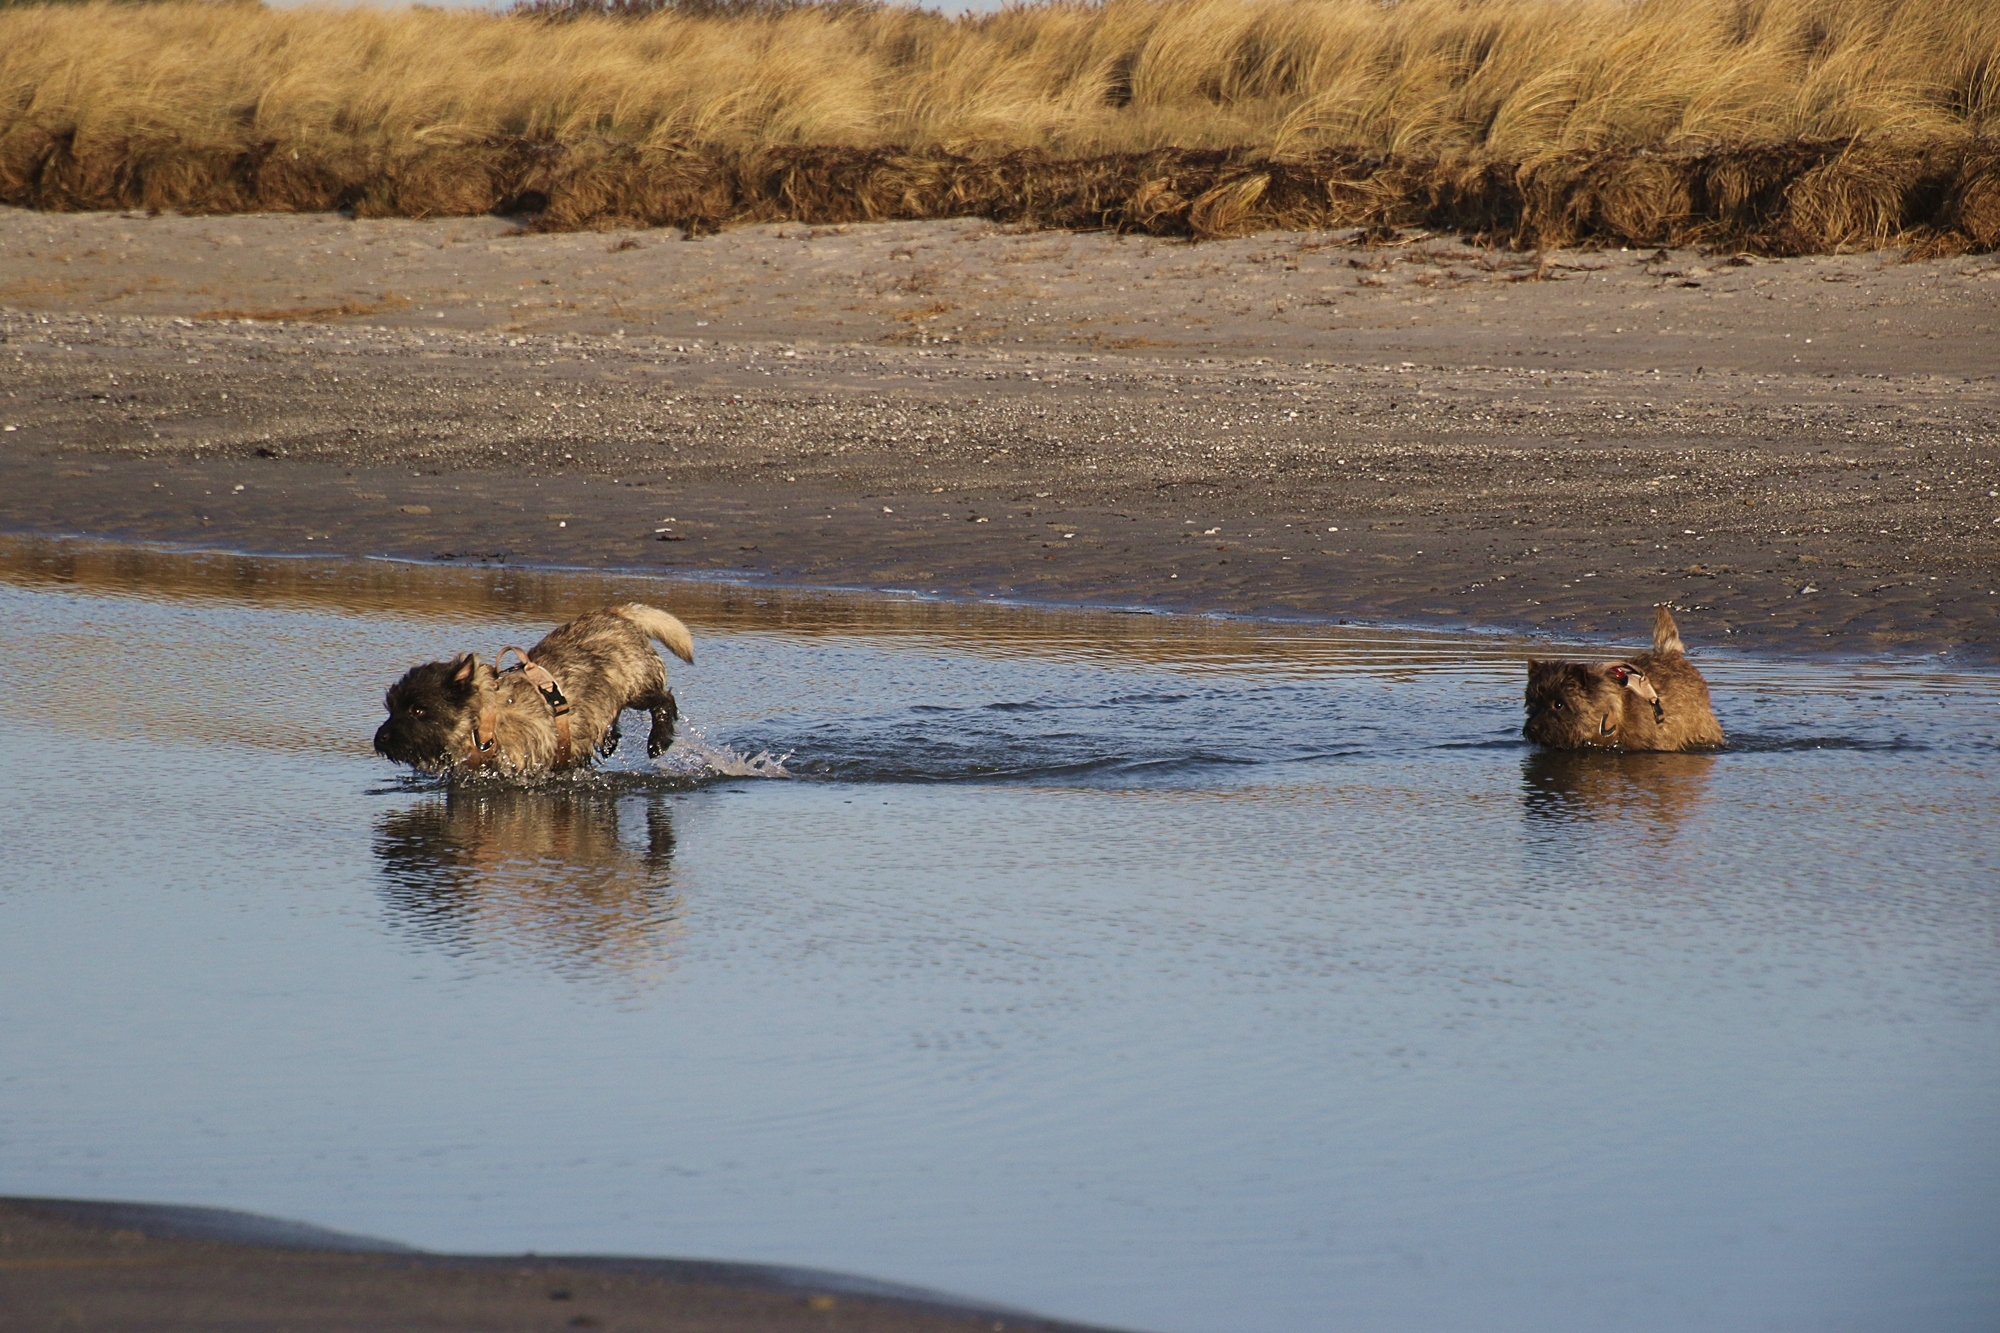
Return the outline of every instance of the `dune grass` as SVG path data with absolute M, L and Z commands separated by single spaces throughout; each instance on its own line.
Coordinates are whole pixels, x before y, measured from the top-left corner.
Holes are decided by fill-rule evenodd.
M 513 15 L 418 9 L 293 9 L 174 0 L 158 4 L 13 5 L 0 9 L 0 201 L 48 208 L 327 209 L 406 215 L 528 211 L 552 228 L 662 222 L 704 229 L 745 220 L 986 215 L 1032 223 L 1219 235 L 1265 225 L 1448 226 L 1521 246 L 1601 239 L 1651 244 L 1705 241 L 1796 251 L 1903 240 L 1958 249 L 2000 245 L 2000 5 L 1958 0 L 1127 0 L 1039 3 L 960 18 L 870 3 L 717 2 L 551 0 Z

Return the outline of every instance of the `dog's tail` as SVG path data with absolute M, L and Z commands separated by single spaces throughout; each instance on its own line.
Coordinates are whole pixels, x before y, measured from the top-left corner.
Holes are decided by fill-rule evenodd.
M 1656 653 L 1685 653 L 1685 647 L 1679 635 L 1677 626 L 1666 604 L 1657 605 L 1652 638 L 1652 650 Z
M 659 609 L 632 602 L 613 608 L 616 612 L 631 621 L 651 639 L 663 645 L 683 661 L 691 664 L 694 660 L 690 633 L 685 625 L 676 617 Z

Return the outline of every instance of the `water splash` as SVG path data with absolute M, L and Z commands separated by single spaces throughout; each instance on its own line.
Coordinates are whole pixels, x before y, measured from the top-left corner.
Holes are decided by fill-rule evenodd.
M 777 755 L 768 749 L 749 754 L 725 743 L 711 742 L 700 727 L 687 727 L 669 751 L 654 762 L 657 770 L 668 775 L 699 780 L 716 777 L 747 778 L 789 778 L 794 776 L 784 765 L 792 756 L 792 750 Z

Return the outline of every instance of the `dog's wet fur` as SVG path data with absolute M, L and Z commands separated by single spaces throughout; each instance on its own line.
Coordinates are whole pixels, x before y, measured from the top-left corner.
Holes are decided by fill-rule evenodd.
M 412 667 L 385 695 L 389 717 L 374 735 L 374 750 L 388 758 L 433 773 L 487 765 L 510 775 L 553 771 L 559 746 L 557 720 L 549 703 L 521 669 L 499 670 L 469 652 L 453 659 Z M 649 756 L 661 755 L 672 743 L 679 708 L 668 686 L 664 663 L 649 641 L 657 641 L 691 664 L 693 647 L 686 627 L 673 615 L 638 603 L 591 611 L 549 632 L 527 655 L 552 675 L 570 705 L 571 753 L 565 768 L 590 764 L 593 751 L 609 756 L 619 743 L 618 719 L 624 708 L 650 712 Z M 479 756 L 474 736 L 479 717 L 491 709 L 494 745 L 489 758 Z
M 1620 661 L 1597 663 L 1539 660 L 1529 661 L 1524 736 L 1539 746 L 1563 750 L 1682 751 L 1721 746 L 1725 736 L 1714 714 L 1705 680 L 1688 659 L 1674 619 L 1665 606 L 1656 608 L 1652 651 Z

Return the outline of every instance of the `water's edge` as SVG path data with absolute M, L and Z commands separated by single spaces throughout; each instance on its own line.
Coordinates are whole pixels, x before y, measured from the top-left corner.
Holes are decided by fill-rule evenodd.
M 279 552 L 216 544 L 130 540 L 96 533 L 35 531 L 0 527 L 0 545 L 83 546 L 184 558 L 214 557 L 336 568 L 375 565 L 406 567 L 417 571 L 466 575 L 511 573 L 549 578 L 591 578 L 683 588 L 860 599 L 950 608 L 979 608 L 1064 615 L 1119 615 L 1180 624 L 1198 623 L 1298 629 L 1342 628 L 1375 633 L 1463 639 L 1484 644 L 1508 642 L 1577 655 L 1616 654 L 1642 648 L 1647 626 L 1636 621 L 1624 636 L 1587 632 L 1556 633 L 1524 623 L 1427 620 L 1169 608 L 1104 601 L 1078 601 L 997 595 L 953 595 L 892 586 L 790 581 L 762 571 L 669 572 L 626 565 L 578 565 L 511 559 L 504 562 L 441 561 L 383 553 L 317 553 Z M 1685 618 L 1684 633 L 1696 652 L 1715 658 L 1836 665 L 1936 667 L 1977 672 L 2000 670 L 2000 643 L 1966 643 L 1942 652 L 1865 651 L 1786 638 L 1760 639 L 1752 649 L 1702 634 L 1700 613 L 1671 601 L 1664 603 Z M 9 580 L 13 560 L 0 557 L 0 580 Z

